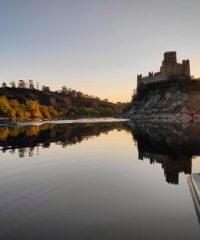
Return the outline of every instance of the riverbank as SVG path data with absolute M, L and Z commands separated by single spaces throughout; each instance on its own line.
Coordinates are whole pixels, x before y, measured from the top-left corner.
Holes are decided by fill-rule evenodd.
M 129 119 L 121 118 L 82 118 L 78 119 L 72 119 L 52 120 L 31 121 L 0 121 L 0 127 L 3 126 L 29 126 L 36 125 L 53 124 L 65 124 L 82 123 L 94 123 L 119 122 L 126 122 L 130 121 Z

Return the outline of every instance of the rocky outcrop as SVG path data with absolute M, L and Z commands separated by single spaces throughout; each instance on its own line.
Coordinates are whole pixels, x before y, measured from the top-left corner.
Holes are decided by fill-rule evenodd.
M 137 95 L 133 99 L 132 109 L 125 115 L 129 118 L 133 120 L 146 121 L 152 121 L 183 122 L 191 122 L 189 121 L 200 122 L 200 80 L 179 80 L 175 79 L 169 81 L 150 84 L 148 86 L 144 86 L 138 91 Z

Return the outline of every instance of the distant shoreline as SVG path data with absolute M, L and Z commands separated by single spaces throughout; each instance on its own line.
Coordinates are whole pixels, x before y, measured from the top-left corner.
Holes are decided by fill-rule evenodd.
M 104 118 L 85 118 L 73 119 L 69 119 L 45 120 L 39 120 L 21 121 L 2 121 L 2 118 L 0 118 L 0 127 L 7 126 L 25 126 L 49 124 L 63 124 L 82 123 L 90 123 L 115 122 L 127 122 L 131 120 L 123 118 L 118 118 L 106 117 Z

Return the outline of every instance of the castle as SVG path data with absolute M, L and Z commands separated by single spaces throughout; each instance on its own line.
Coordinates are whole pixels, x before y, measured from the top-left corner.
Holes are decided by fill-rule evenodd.
M 166 80 L 173 76 L 179 76 L 183 78 L 187 78 L 190 77 L 190 64 L 189 60 L 183 60 L 182 63 L 177 63 L 176 52 L 172 51 L 170 52 L 165 52 L 164 55 L 164 59 L 160 68 L 160 72 L 152 73 L 154 72 L 149 72 L 148 76 L 143 77 L 140 73 L 140 75 L 137 75 L 137 87 L 141 86 L 141 84 L 153 83 L 156 82 Z

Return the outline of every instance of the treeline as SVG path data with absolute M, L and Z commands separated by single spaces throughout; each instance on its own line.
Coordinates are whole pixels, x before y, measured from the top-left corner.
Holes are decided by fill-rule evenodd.
M 102 100 L 100 98 L 96 97 L 68 88 L 64 86 L 58 91 L 51 91 L 49 86 L 42 86 L 41 91 L 39 88 L 39 84 L 36 84 L 36 88 L 32 79 L 27 82 L 21 80 L 16 84 L 15 82 L 11 82 L 9 87 L 5 82 L 0 89 L 0 118 L 19 119 L 23 120 L 34 119 L 56 119 L 88 117 L 111 117 L 118 116 L 121 112 L 125 104 L 121 103 L 114 104 L 106 99 Z

